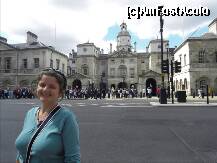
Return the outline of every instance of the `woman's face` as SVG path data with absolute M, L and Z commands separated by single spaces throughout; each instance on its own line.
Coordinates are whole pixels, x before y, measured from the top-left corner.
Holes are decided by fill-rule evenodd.
M 57 102 L 59 97 L 61 96 L 60 91 L 60 87 L 58 83 L 56 78 L 51 76 L 43 75 L 41 79 L 38 84 L 37 89 L 37 95 L 40 101 L 42 101 L 44 103 L 55 103 Z

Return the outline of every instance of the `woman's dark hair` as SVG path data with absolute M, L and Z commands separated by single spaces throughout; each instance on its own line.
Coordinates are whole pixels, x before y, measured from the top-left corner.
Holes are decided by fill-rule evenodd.
M 63 95 L 65 90 L 66 90 L 67 82 L 66 78 L 64 74 L 58 70 L 56 70 L 52 68 L 49 68 L 42 70 L 40 74 L 38 75 L 37 80 L 37 85 L 41 79 L 43 75 L 52 76 L 50 77 L 55 77 L 60 87 L 60 91 Z

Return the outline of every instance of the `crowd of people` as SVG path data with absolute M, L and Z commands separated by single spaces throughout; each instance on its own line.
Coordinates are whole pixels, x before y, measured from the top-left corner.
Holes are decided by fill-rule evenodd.
M 125 89 L 127 88 L 118 88 L 116 89 L 112 87 L 113 88 L 105 89 L 93 88 L 89 87 L 91 88 L 81 89 L 75 88 L 71 89 L 67 89 L 65 92 L 64 98 L 67 99 L 95 99 L 114 98 L 132 98 L 137 97 L 142 98 L 144 97 L 151 98 L 153 95 L 160 96 L 160 88 L 156 88 L 156 92 L 153 92 L 152 88 L 148 87 L 147 89 L 142 89 L 141 93 L 135 88 Z M 0 89 L 0 99 L 14 99 L 27 98 L 31 98 L 29 99 L 35 98 L 34 91 L 33 92 L 30 88 L 24 87 L 20 88 L 17 88 L 13 90 L 9 88 L 5 89 Z M 205 95 L 202 91 L 198 90 L 198 97 L 201 98 Z M 195 94 L 193 94 L 194 98 Z
M 13 99 L 28 98 L 33 98 L 35 97 L 33 91 L 31 89 L 24 87 L 22 88 L 17 88 L 13 90 L 9 88 L 5 89 L 0 89 L 0 99 Z
M 144 91 L 142 92 L 138 92 L 138 90 L 134 88 L 128 89 L 123 88 L 115 89 L 114 88 L 108 89 L 89 88 L 83 89 L 79 89 L 76 88 L 72 89 L 67 89 L 65 93 L 65 98 L 68 99 L 84 98 L 85 99 L 91 99 L 114 98 L 128 98 L 141 97 L 145 97 L 147 94 L 147 97 L 151 97 L 152 96 L 152 92 L 149 90 L 148 92 Z

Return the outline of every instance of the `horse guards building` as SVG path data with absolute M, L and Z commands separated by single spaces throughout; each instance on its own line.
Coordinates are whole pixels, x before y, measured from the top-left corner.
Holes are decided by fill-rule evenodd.
M 110 89 L 137 89 L 139 93 L 145 90 L 149 87 L 152 89 L 152 94 L 156 96 L 156 88 L 161 85 L 162 75 L 164 75 L 165 81 L 165 86 L 168 86 L 168 74 L 161 74 L 161 39 L 155 39 L 150 41 L 144 52 L 136 52 L 136 42 L 131 46 L 131 36 L 128 31 L 126 23 L 120 24 L 120 31 L 117 36 L 117 44 L 115 50 L 110 43 L 110 51 L 106 55 L 102 49 L 97 47 L 92 43 L 88 42 L 77 45 L 77 51 L 73 50 L 68 56 L 56 50 L 53 46 L 48 46 L 38 41 L 38 36 L 28 30 L 27 35 L 27 39 L 26 43 L 14 44 L 8 44 L 6 38 L 0 37 L 0 89 L 14 89 L 20 87 L 35 88 L 36 80 L 36 75 L 43 69 L 49 67 L 61 70 L 67 77 L 68 89 L 78 89 L 95 88 L 107 90 Z M 217 17 L 208 25 L 210 31 L 199 37 L 189 37 L 179 46 L 175 48 L 169 48 L 169 40 L 163 40 L 163 58 L 181 62 L 181 73 L 175 73 L 173 80 L 175 90 L 185 90 L 189 96 L 193 93 L 197 93 L 197 89 L 205 89 L 207 84 L 209 87 L 209 91 L 217 95 Z

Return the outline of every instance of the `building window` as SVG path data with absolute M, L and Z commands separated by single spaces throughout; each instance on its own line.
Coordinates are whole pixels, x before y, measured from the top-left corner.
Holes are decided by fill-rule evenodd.
M 34 68 L 39 68 L 39 58 L 34 58 Z
M 81 67 L 82 71 L 82 72 L 84 75 L 88 75 L 89 74 L 88 70 L 88 66 L 86 64 Z
M 130 78 L 134 78 L 135 74 L 135 69 L 134 68 L 130 68 Z
M 217 63 L 217 50 L 215 53 L 216 61 Z
M 119 67 L 119 71 L 120 77 L 125 77 L 127 74 L 127 67 L 124 65 L 120 65 Z
M 86 52 L 87 50 L 88 49 L 84 47 L 83 50 L 83 52 Z
M 72 61 L 72 64 L 76 63 L 75 62 L 74 58 Z
M 88 71 L 87 67 L 84 67 L 83 69 L 83 73 L 84 75 L 88 75 Z
M 185 77 L 184 82 L 184 90 L 188 89 L 187 80 Z
M 9 57 L 8 59 L 8 56 L 5 60 L 5 69 L 8 69 L 6 70 L 11 69 L 11 58 Z
M 182 55 L 180 53 L 179 57 L 179 61 L 182 62 Z
M 186 64 L 186 54 L 184 54 L 184 67 Z
M 120 63 L 124 63 L 124 58 L 123 60 L 122 58 Z
M 60 68 L 60 60 L 58 59 L 56 59 L 56 69 L 59 70 Z
M 205 60 L 205 50 L 201 50 L 200 52 L 199 50 L 199 56 L 198 60 L 199 58 L 199 63 L 204 63 L 205 62 L 204 58 Z
M 23 68 L 26 69 L 27 69 L 27 59 L 23 59 Z
M 62 64 L 62 71 L 64 74 L 65 65 L 66 64 Z
M 130 59 L 130 63 L 133 63 L 134 61 L 134 59 Z
M 53 59 L 50 59 L 50 67 L 53 68 Z
M 111 62 L 113 64 L 115 64 L 115 59 L 112 59 Z
M 102 72 L 102 77 L 105 77 L 105 72 Z
M 115 76 L 115 68 L 111 68 L 110 71 L 110 76 L 113 77 Z

